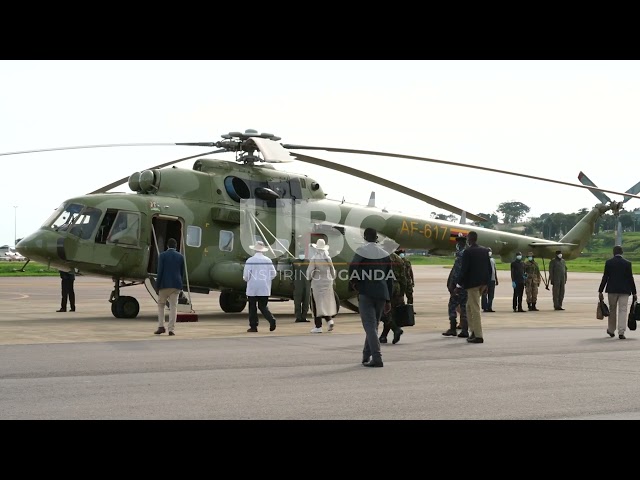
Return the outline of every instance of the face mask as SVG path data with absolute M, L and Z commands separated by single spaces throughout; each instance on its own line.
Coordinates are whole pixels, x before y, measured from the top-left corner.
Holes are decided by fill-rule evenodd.
M 406 257 L 405 256 L 405 255 L 406 254 L 402 253 L 398 255 L 402 258 Z
M 562 258 L 562 254 L 557 254 L 557 258 L 561 259 Z
M 492 253 L 490 250 L 488 253 L 489 257 L 492 257 Z
M 534 259 L 532 258 L 534 257 L 530 256 L 528 257 L 527 257 L 529 261 L 532 261 Z
M 517 260 L 521 260 L 522 256 L 521 255 L 517 255 L 516 258 Z
M 304 260 L 305 256 L 304 254 L 299 254 L 298 257 L 300 260 Z

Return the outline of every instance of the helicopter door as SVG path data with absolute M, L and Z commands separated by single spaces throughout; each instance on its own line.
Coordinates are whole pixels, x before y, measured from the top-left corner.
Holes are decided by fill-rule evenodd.
M 179 218 L 164 216 L 155 216 L 152 220 L 152 227 L 149 242 L 150 248 L 148 268 L 148 274 L 157 274 L 158 258 L 159 254 L 166 250 L 166 243 L 169 238 L 174 238 L 178 244 L 177 250 L 181 252 L 184 248 L 183 241 L 182 224 Z

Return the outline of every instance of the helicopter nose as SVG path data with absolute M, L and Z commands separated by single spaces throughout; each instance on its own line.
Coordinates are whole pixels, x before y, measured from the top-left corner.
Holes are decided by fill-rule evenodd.
M 59 259 L 66 260 L 65 252 L 63 246 L 64 239 L 55 232 L 44 230 L 40 230 L 23 238 L 16 246 L 16 250 L 22 255 L 30 259 L 46 263 L 50 261 Z

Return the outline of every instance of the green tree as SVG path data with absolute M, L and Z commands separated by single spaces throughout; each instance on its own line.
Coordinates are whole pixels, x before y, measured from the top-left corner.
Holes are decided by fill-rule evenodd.
M 484 213 L 478 213 L 478 216 L 480 216 L 488 220 L 485 222 L 477 222 L 477 226 L 478 225 L 485 228 L 495 229 L 495 225 L 499 223 L 499 221 L 498 216 L 494 213 L 490 214 Z
M 498 205 L 497 212 L 504 214 L 503 215 L 505 224 L 511 224 L 516 223 L 530 211 L 530 207 L 520 202 L 510 201 L 512 202 L 504 202 Z

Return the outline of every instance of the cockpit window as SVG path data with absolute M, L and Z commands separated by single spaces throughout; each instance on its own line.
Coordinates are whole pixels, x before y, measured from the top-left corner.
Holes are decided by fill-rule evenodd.
M 107 243 L 115 243 L 131 245 L 137 245 L 140 233 L 140 214 L 136 212 L 119 211 L 107 238 Z
M 51 228 L 57 231 L 64 231 L 68 229 L 71 224 L 75 221 L 84 207 L 83 205 L 73 203 L 66 205 L 64 203 L 44 222 L 43 227 L 47 228 Z
M 90 239 L 96 228 L 102 214 L 102 211 L 93 207 L 86 207 L 75 218 L 69 231 L 70 235 L 74 235 L 86 240 Z

